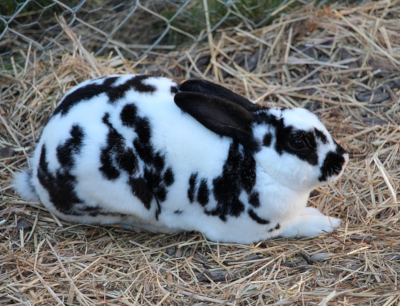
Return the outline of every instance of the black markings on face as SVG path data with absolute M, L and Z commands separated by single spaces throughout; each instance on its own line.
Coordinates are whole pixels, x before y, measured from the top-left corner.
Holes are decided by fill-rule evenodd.
M 115 85 L 120 78 L 118 77 L 112 77 L 102 78 L 104 79 L 103 83 L 98 84 L 92 83 L 77 89 L 71 93 L 66 95 L 54 111 L 53 116 L 59 113 L 63 115 L 67 114 L 71 108 L 80 103 L 86 102 L 93 98 L 102 94 L 106 94 L 111 105 L 125 96 L 127 91 L 132 90 L 140 93 L 149 94 L 153 94 L 156 90 L 155 86 L 146 84 L 142 82 L 151 77 L 147 75 L 137 75 L 122 83 L 116 86 Z
M 285 126 L 284 120 L 282 117 L 278 118 L 266 112 L 261 112 L 256 114 L 256 122 L 260 124 L 266 124 L 274 126 L 276 139 L 275 144 L 275 150 L 281 155 L 284 153 L 295 155 L 300 159 L 309 163 L 309 164 L 314 166 L 318 164 L 318 159 L 316 137 L 324 143 L 328 141 L 325 135 L 320 131 L 316 129 L 311 131 L 296 130 L 293 126 Z M 290 145 L 292 140 L 298 138 L 305 144 L 305 149 L 297 150 Z M 263 142 L 269 142 L 268 136 L 264 136 Z
M 203 179 L 202 179 L 199 186 L 198 191 L 197 201 L 203 206 L 207 205 L 209 201 L 209 189 L 207 185 L 207 180 Z
M 80 126 L 75 124 L 72 127 L 70 131 L 71 138 L 70 138 L 63 144 L 58 146 L 56 150 L 57 152 L 57 158 L 61 166 L 66 169 L 70 170 L 74 165 L 74 161 L 73 154 L 79 154 L 82 146 L 83 140 L 84 135 L 83 130 Z
M 252 219 L 259 224 L 263 225 L 267 225 L 271 222 L 270 221 L 262 218 L 257 215 L 253 209 L 249 209 L 248 212 L 248 213 L 251 218 Z
M 321 131 L 316 128 L 315 127 L 314 131 L 317 138 L 318 139 L 324 144 L 327 144 L 328 142 L 328 140 L 325 134 Z
M 330 152 L 326 155 L 325 159 L 321 168 L 321 173 L 319 177 L 319 181 L 322 182 L 327 181 L 328 178 L 332 176 L 338 175 L 341 171 L 345 162 L 345 159 L 343 155 L 345 154 L 345 153 L 344 149 L 339 146 L 337 146 L 336 152 Z
M 174 214 L 179 215 L 180 215 L 184 212 L 183 211 L 178 209 L 179 210 L 175 210 L 174 213 Z
M 197 182 L 198 173 L 192 173 L 189 179 L 189 188 L 187 192 L 187 195 L 190 202 L 193 203 L 194 200 L 195 190 Z
M 227 159 L 224 164 L 222 174 L 213 180 L 213 193 L 217 203 L 217 207 L 211 210 L 206 210 L 205 212 L 210 215 L 218 216 L 221 220 L 226 221 L 228 216 L 233 216 L 238 217 L 244 210 L 244 205 L 239 198 L 241 191 L 245 190 L 249 193 L 254 187 L 256 178 L 255 169 L 255 162 L 252 156 L 240 146 L 237 142 L 233 142 L 230 147 Z

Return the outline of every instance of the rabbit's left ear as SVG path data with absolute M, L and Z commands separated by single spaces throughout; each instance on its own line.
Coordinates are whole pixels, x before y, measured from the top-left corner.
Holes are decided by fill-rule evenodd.
M 179 91 L 184 92 L 202 93 L 207 95 L 216 96 L 234 103 L 239 105 L 245 108 L 250 111 L 254 111 L 260 108 L 259 106 L 251 102 L 247 99 L 240 95 L 235 93 L 228 89 L 222 86 L 205 80 L 192 79 L 186 81 L 179 86 Z
M 246 148 L 254 151 L 258 146 L 253 137 L 251 128 L 254 118 L 252 113 L 240 105 L 217 96 L 191 92 L 178 92 L 174 97 L 175 103 L 185 112 L 192 116 L 207 128 L 216 133 L 222 136 L 227 136 L 232 138 L 240 143 Z

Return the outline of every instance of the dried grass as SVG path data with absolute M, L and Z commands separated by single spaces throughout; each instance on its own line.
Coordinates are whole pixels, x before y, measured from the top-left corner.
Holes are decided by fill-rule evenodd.
M 34 52 L 26 50 L 26 66 L 13 65 L 12 70 L 1 72 L 0 137 L 1 144 L 0 261 L 0 305 L 7 305 L 218 305 L 400 305 L 400 208 L 399 204 L 400 174 L 400 1 L 377 1 L 354 8 L 338 7 L 316 9 L 305 7 L 287 15 L 283 15 L 270 26 L 253 31 L 238 27 L 221 31 L 217 37 L 208 36 L 208 44 L 197 44 L 186 50 L 153 56 L 136 63 L 125 60 L 118 52 L 108 58 L 94 58 L 84 50 L 70 29 L 64 28 L 75 44 L 75 49 L 60 56 L 49 55 L 48 60 L 38 62 Z M 12 174 L 23 166 L 43 125 L 58 101 L 70 87 L 84 80 L 101 75 L 132 72 L 154 73 L 176 78 L 203 77 L 218 82 L 255 101 L 272 105 L 307 107 L 318 114 L 337 139 L 351 154 L 351 162 L 343 177 L 336 183 L 319 189 L 312 194 L 310 203 L 329 215 L 339 217 L 346 222 L 334 233 L 310 239 L 274 239 L 254 245 L 222 244 L 207 241 L 199 233 L 183 233 L 171 236 L 144 232 L 134 233 L 115 227 L 97 227 L 71 224 L 58 220 L 47 212 L 40 203 L 27 203 L 15 195 L 8 184 Z

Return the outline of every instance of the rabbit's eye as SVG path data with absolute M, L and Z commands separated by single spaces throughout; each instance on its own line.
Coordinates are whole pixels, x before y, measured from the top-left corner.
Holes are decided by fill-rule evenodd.
M 306 141 L 300 138 L 293 138 L 288 140 L 288 143 L 291 148 L 295 150 L 300 150 L 308 148 Z

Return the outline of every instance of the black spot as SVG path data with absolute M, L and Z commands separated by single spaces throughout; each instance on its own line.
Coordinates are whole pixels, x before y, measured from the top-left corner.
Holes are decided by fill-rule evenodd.
M 140 200 L 148 210 L 151 206 L 151 202 L 153 198 L 153 195 L 151 190 L 144 179 L 142 178 L 129 178 L 128 183 L 131 188 L 131 190 L 132 194 L 139 198 Z
M 315 128 L 314 131 L 317 138 L 320 139 L 323 144 L 329 143 L 328 142 L 327 138 L 324 133 L 319 130 Z
M 149 75 L 137 75 L 128 81 L 127 84 L 130 84 L 128 85 L 136 90 L 134 91 L 137 91 L 141 93 L 152 93 L 156 91 L 156 88 L 152 85 L 144 84 L 143 81 L 151 77 L 153 77 Z
M 192 173 L 189 179 L 189 188 L 187 192 L 187 195 L 190 202 L 193 203 L 194 199 L 195 189 L 197 181 L 198 173 Z
M 155 151 L 151 142 L 152 132 L 150 123 L 148 119 L 143 117 L 138 116 L 136 106 L 132 104 L 128 104 L 123 107 L 120 116 L 123 125 L 133 129 L 137 136 L 133 141 L 133 145 L 136 152 L 132 152 L 144 162 L 144 171 L 143 178 L 156 200 L 158 205 L 166 200 L 168 191 L 167 188 L 174 183 L 174 175 L 171 167 L 166 169 L 165 155 L 160 152 Z M 144 84 L 140 85 L 139 82 L 135 84 L 140 87 L 143 91 L 152 89 L 148 88 Z M 160 212 L 161 214 L 161 207 L 157 207 L 156 218 Z
M 178 209 L 179 210 L 175 210 L 174 213 L 175 214 L 180 215 L 184 212 L 183 211 Z
M 260 224 L 265 225 L 267 225 L 271 222 L 268 220 L 264 219 L 260 217 L 255 213 L 253 209 L 249 209 L 248 212 L 249 216 L 255 221 Z
M 59 113 L 63 115 L 67 114 L 72 107 L 82 102 L 86 102 L 95 97 L 105 93 L 109 90 L 111 85 L 114 84 L 118 77 L 108 77 L 104 82 L 104 84 L 96 84 L 92 83 L 77 89 L 70 93 L 65 96 L 60 102 L 51 116 L 57 115 Z
M 117 156 L 116 155 L 116 160 L 119 167 L 124 170 L 130 175 L 132 175 L 137 172 L 137 167 L 138 163 L 137 158 L 132 148 L 126 148 L 126 149 Z
M 157 207 L 155 215 L 155 219 L 158 221 L 159 220 L 159 216 L 161 212 L 162 211 L 161 206 L 158 200 L 156 198 Z
M 164 156 L 163 156 L 158 152 L 154 154 L 152 158 L 153 160 L 153 164 L 155 168 L 156 171 L 160 173 L 164 168 L 165 166 L 165 161 Z
M 124 137 L 113 127 L 109 120 L 110 116 L 107 112 L 102 119 L 103 123 L 107 126 L 109 130 L 107 136 L 106 142 L 106 146 L 101 149 L 100 159 L 101 165 L 99 169 L 102 174 L 109 180 L 113 180 L 117 179 L 120 175 L 121 170 L 126 171 L 129 175 L 133 175 L 137 171 L 138 167 L 138 160 L 135 153 L 132 148 L 127 147 L 125 141 Z
M 59 145 L 56 150 L 57 152 L 57 158 L 63 168 L 70 170 L 74 165 L 74 161 L 73 154 L 79 154 L 81 148 L 83 143 L 83 139 L 84 135 L 83 130 L 79 125 L 73 125 L 70 131 L 71 138 L 68 139 L 63 145 Z
M 280 224 L 279 223 L 273 228 L 271 228 L 267 231 L 270 232 L 274 232 L 272 231 L 276 230 L 280 229 Z
M 260 203 L 259 196 L 258 192 L 254 192 L 250 194 L 249 199 L 249 203 L 255 208 L 256 208 L 260 207 Z
M 122 124 L 128 127 L 136 127 L 137 117 L 137 107 L 133 104 L 126 104 L 123 108 L 120 114 L 120 119 L 121 117 Z
M 135 131 L 139 137 L 134 140 L 134 146 L 137 152 L 139 157 L 147 164 L 152 165 L 154 161 L 153 156 L 154 158 L 154 150 L 150 142 L 151 136 L 151 130 L 150 125 L 147 119 L 143 118 L 138 118 L 136 124 Z
M 49 170 L 49 166 L 47 160 L 47 156 L 46 145 L 42 146 L 37 174 L 40 184 L 48 191 L 50 200 L 57 210 L 64 214 L 69 215 L 82 216 L 82 215 L 94 217 L 99 215 L 108 216 L 118 216 L 122 218 L 126 215 L 123 214 L 105 211 L 97 205 L 93 206 L 89 206 L 82 200 L 78 197 L 75 191 L 76 177 L 70 173 L 70 169 L 66 168 L 58 169 L 53 172 Z
M 98 81 L 103 80 L 101 84 L 91 83 L 85 86 L 81 87 L 66 95 L 61 101 L 55 110 L 53 116 L 59 113 L 63 115 L 67 114 L 71 108 L 79 103 L 86 102 L 102 94 L 106 94 L 111 105 L 125 96 L 127 91 L 132 89 L 140 93 L 153 93 L 157 89 L 151 85 L 144 84 L 143 81 L 151 77 L 148 75 L 137 75 L 119 85 L 115 86 L 115 84 L 120 77 L 104 77 L 97 80 Z
M 156 197 L 157 199 L 161 201 L 165 201 L 166 197 L 166 189 L 162 182 L 162 179 L 160 174 L 155 171 L 155 170 L 148 166 L 144 168 L 144 178 L 150 189 Z
M 319 181 L 322 182 L 327 180 L 328 178 L 332 176 L 337 175 L 341 172 L 343 165 L 345 162 L 345 160 L 342 154 L 339 154 L 335 152 L 329 152 L 326 156 L 323 164 L 321 168 L 321 174 L 319 177 Z
M 167 187 L 173 184 L 174 182 L 174 175 L 171 168 L 169 168 L 165 171 L 164 176 L 164 183 Z
M 255 161 L 250 153 L 243 149 L 243 147 L 236 142 L 232 142 L 228 154 L 227 159 L 224 164 L 222 174 L 213 180 L 213 193 L 218 205 L 212 210 L 206 210 L 205 213 L 211 215 L 218 216 L 221 220 L 226 221 L 228 216 L 238 217 L 244 210 L 244 205 L 239 198 L 241 191 L 245 190 L 249 193 L 254 187 L 256 178 L 255 167 Z
M 106 92 L 108 96 L 110 103 L 114 103 L 125 96 L 127 91 L 131 90 L 132 89 L 135 91 L 142 93 L 152 93 L 157 89 L 153 86 L 144 84 L 143 81 L 149 78 L 151 76 L 145 75 L 138 75 L 133 77 L 125 82 L 117 86 L 108 86 L 108 90 Z
M 200 185 L 198 189 L 197 201 L 203 206 L 207 205 L 209 201 L 209 189 L 207 185 L 207 180 L 203 179 L 202 179 L 200 183 Z
M 157 186 L 154 191 L 156 198 L 162 202 L 164 202 L 166 200 L 167 194 L 167 188 L 166 190 L 165 186 L 159 185 L 161 186 Z
M 271 144 L 272 139 L 272 135 L 269 133 L 265 134 L 265 135 L 263 139 L 263 144 L 265 147 L 269 147 Z
M 175 94 L 178 93 L 178 87 L 176 86 L 171 86 L 170 90 L 171 94 Z
M 244 155 L 242 156 L 241 161 L 240 167 L 238 170 L 240 174 L 240 184 L 244 189 L 249 194 L 254 187 L 256 180 L 256 163 L 253 157 L 246 151 Z

